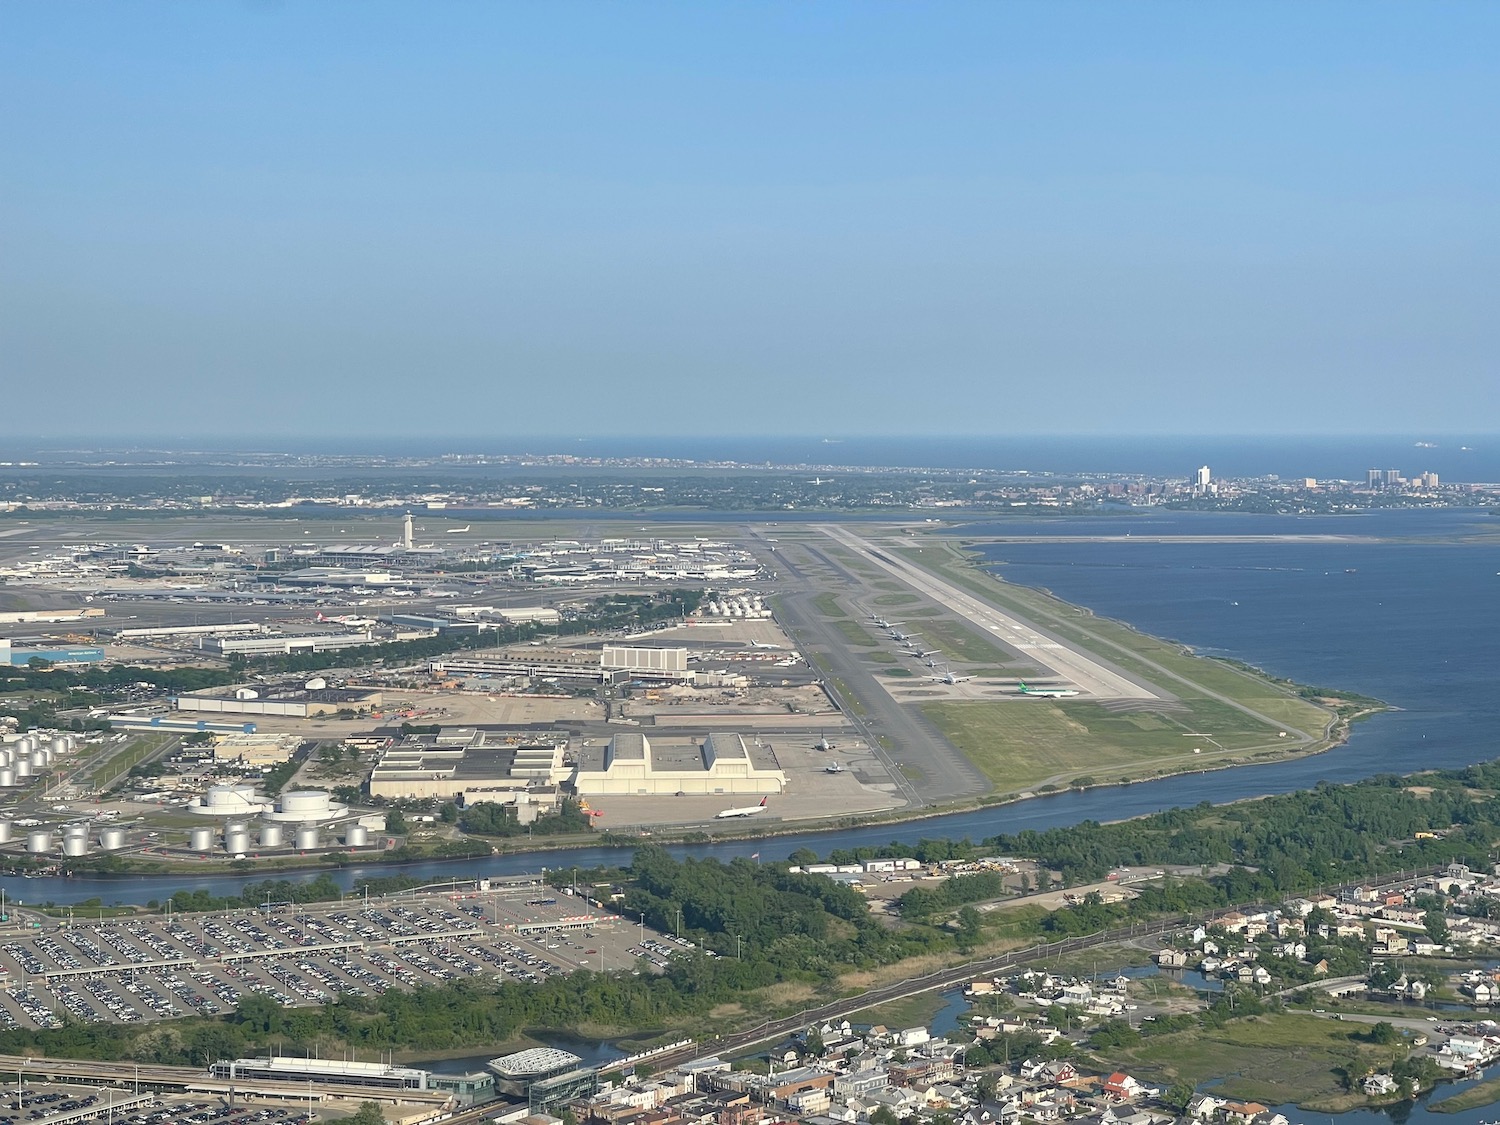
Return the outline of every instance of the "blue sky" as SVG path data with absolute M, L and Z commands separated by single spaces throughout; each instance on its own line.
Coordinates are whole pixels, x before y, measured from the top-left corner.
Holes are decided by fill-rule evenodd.
M 13 435 L 827 434 L 1468 431 L 1499 428 L 1500 262 L 1498 5 L 1483 3 L 376 3 L 23 3 L 0 1 L 0 361 L 6 429 Z

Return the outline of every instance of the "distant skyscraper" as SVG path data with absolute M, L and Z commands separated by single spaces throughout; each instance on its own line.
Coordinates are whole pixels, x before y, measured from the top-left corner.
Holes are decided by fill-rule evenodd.
M 1399 469 L 1389 469 L 1384 472 L 1384 484 L 1388 487 L 1396 487 L 1403 483 L 1403 478 L 1401 477 Z
M 1199 468 L 1196 473 L 1194 483 L 1196 491 L 1200 493 L 1208 491 L 1211 479 L 1210 469 L 1206 465 Z
M 1382 483 L 1382 474 L 1380 470 L 1376 469 L 1369 469 L 1367 472 L 1367 487 L 1380 487 Z

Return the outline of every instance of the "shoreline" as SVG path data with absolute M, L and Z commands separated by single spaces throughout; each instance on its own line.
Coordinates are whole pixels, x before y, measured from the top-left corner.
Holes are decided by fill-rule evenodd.
M 148 869 L 94 871 L 84 866 L 58 870 L 61 877 L 80 875 L 99 880 L 178 875 L 243 878 L 247 883 L 311 872 L 335 872 L 340 870 L 385 871 L 395 877 L 410 867 L 482 863 L 491 858 L 603 848 L 623 850 L 649 843 L 714 845 L 902 825 L 1011 806 L 1020 802 L 1067 793 L 1128 786 L 1231 769 L 1276 764 L 1322 754 L 1348 742 L 1354 722 L 1400 708 L 1355 692 L 1346 697 L 1329 689 L 1326 698 L 1346 701 L 1352 710 L 1343 711 L 1308 698 L 1328 715 L 1321 736 L 1304 749 L 1249 752 L 1242 760 L 1223 759 L 1208 763 L 1183 762 L 1184 767 L 1120 781 L 1099 782 L 1089 785 L 1062 784 L 1001 793 L 992 791 L 948 803 L 846 817 L 814 818 L 746 826 L 749 831 L 715 833 L 696 828 L 683 831 L 646 825 L 628 835 L 609 832 L 592 839 L 568 838 L 510 848 L 493 845 L 490 855 L 419 858 L 387 863 L 374 856 L 369 862 L 310 862 L 272 866 L 249 872 L 232 870 L 227 862 L 219 866 L 169 865 Z M 1043 586 L 1021 586 L 997 577 L 978 561 L 971 544 L 986 537 L 948 537 L 946 545 L 965 568 L 993 582 L 1044 595 L 1092 619 L 1118 626 L 1139 637 L 1171 647 L 1195 660 L 1213 661 L 1289 693 L 1326 690 L 1273 675 L 1248 662 L 1216 656 L 1204 656 L 1182 642 L 1146 633 L 1128 622 L 1099 616 L 1089 607 L 1065 601 Z

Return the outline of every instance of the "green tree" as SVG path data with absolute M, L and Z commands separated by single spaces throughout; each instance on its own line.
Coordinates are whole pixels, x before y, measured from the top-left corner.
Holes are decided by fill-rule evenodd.
M 1445 944 L 1450 937 L 1445 915 L 1440 910 L 1428 910 L 1424 916 L 1423 923 L 1430 940 L 1439 945 Z
M 1162 1098 L 1163 1103 L 1181 1114 L 1197 1092 L 1191 1083 L 1180 1082 L 1171 1086 L 1165 1093 Z
M 385 819 L 385 831 L 392 834 L 403 835 L 409 830 L 405 814 L 399 809 L 392 809 L 387 812 Z
M 283 1009 L 273 998 L 260 993 L 252 993 L 241 998 L 235 1016 L 238 1022 L 260 1033 L 268 1034 L 281 1029 L 283 1017 Z
M 378 1103 L 365 1101 L 361 1103 L 356 1114 L 349 1118 L 350 1125 L 385 1125 L 385 1117 Z
M 956 939 L 959 950 L 965 952 L 971 951 L 981 938 L 981 917 L 975 908 L 967 905 L 958 910 L 957 919 L 958 925 Z
M 826 1047 L 819 1027 L 813 1026 L 808 1029 L 804 1037 L 804 1050 L 807 1055 L 816 1058 L 822 1058 L 826 1053 Z
M 1379 1021 L 1372 1026 L 1369 1033 L 1369 1039 L 1372 1043 L 1388 1046 L 1402 1042 L 1402 1036 L 1395 1026 L 1387 1021 Z

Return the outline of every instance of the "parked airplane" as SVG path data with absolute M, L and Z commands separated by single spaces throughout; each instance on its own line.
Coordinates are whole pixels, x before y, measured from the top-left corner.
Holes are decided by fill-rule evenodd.
M 1076 696 L 1080 693 L 1074 689 L 1041 687 L 1030 687 L 1022 681 L 1018 681 L 1018 689 L 1020 694 L 1041 698 L 1063 698 Z
M 451 528 L 446 530 L 446 534 L 458 534 L 470 532 L 471 525 L 466 525 L 461 528 Z
M 824 752 L 830 751 L 836 748 L 835 745 L 828 740 L 825 735 L 820 734 L 820 738 L 818 742 L 814 744 L 813 749 Z
M 773 643 L 750 641 L 752 649 L 767 650 L 780 650 L 783 646 Z
M 767 806 L 768 797 L 763 797 L 759 805 L 726 809 L 716 814 L 716 819 L 736 818 L 753 816 L 764 811 Z
M 847 768 L 836 761 L 825 768 L 824 772 L 831 774 L 840 774 L 847 771 Z

